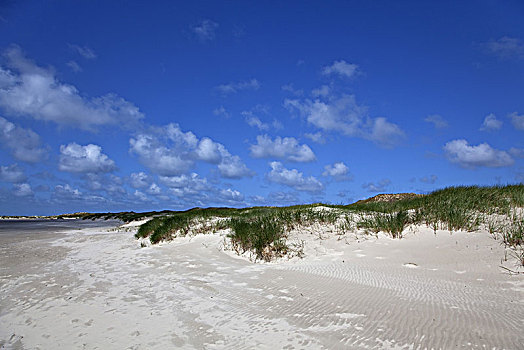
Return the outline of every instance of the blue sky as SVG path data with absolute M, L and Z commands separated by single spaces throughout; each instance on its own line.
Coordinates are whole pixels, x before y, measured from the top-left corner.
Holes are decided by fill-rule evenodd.
M 520 1 L 349 1 L 223 2 L 45 1 L 9 1 L 0 3 L 0 214 L 19 215 L 90 211 L 148 210 L 216 206 L 288 205 L 313 202 L 348 203 L 383 192 L 426 192 L 452 185 L 520 183 L 524 178 L 524 3 Z

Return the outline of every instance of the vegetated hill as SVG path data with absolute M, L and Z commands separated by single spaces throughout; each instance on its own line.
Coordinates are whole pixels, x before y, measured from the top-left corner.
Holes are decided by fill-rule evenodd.
M 395 238 L 402 238 L 404 228 L 410 225 L 425 225 L 435 230 L 442 229 L 452 231 L 474 231 L 485 227 L 495 237 L 499 237 L 507 246 L 520 249 L 524 244 L 524 216 L 521 208 L 524 208 L 524 184 L 501 186 L 468 186 L 450 187 L 424 195 L 411 193 L 391 194 L 383 194 L 348 205 L 328 205 L 314 204 L 285 207 L 258 207 L 238 209 L 230 208 L 197 208 L 182 212 L 171 212 L 157 216 L 140 227 L 136 235 L 139 239 L 149 239 L 152 244 L 190 234 L 215 232 L 228 229 L 228 238 L 238 253 L 253 251 L 258 259 L 270 260 L 290 253 L 291 249 L 288 239 L 292 230 L 307 230 L 314 226 L 331 225 L 332 231 L 341 235 L 356 230 L 362 230 L 370 234 L 384 232 Z
M 398 193 L 394 194 L 379 194 L 375 196 L 363 200 L 359 200 L 353 204 L 361 204 L 373 202 L 393 202 L 401 200 L 410 199 L 416 198 L 425 196 L 423 194 L 409 193 Z

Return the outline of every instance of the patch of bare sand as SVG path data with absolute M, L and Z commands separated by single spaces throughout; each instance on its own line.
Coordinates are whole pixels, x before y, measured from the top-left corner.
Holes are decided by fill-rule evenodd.
M 406 239 L 395 240 L 382 236 L 377 239 L 371 237 L 312 232 L 303 232 L 295 238 L 305 242 L 306 258 L 272 263 L 255 264 L 222 251 L 223 237 L 219 235 L 201 235 L 179 239 L 153 247 L 141 248 L 131 232 L 102 232 L 96 230 L 73 232 L 55 239 L 17 247 L 19 255 L 27 248 L 27 262 L 22 269 L 13 265 L 9 247 L 1 251 L 3 263 L 0 290 L 0 343 L 5 348 L 36 349 L 277 349 L 444 349 L 457 348 L 520 349 L 524 343 L 524 275 L 508 275 L 499 267 L 505 249 L 486 233 L 462 233 L 436 232 L 422 228 L 416 233 L 406 233 Z M 40 256 L 38 263 L 30 264 L 34 256 Z

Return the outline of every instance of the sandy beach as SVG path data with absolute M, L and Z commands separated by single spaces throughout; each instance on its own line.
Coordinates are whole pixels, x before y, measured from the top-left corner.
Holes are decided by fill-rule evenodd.
M 199 235 L 143 248 L 133 236 L 133 226 L 118 230 L 102 227 L 39 235 L 1 235 L 0 308 L 0 349 L 372 349 L 522 349 L 524 342 L 524 275 L 511 275 L 499 265 L 513 268 L 514 260 L 503 261 L 505 254 L 504 247 L 486 232 L 471 233 L 440 231 L 435 235 L 432 230 L 423 227 L 405 232 L 405 238 L 397 240 L 384 236 L 335 235 L 306 233 L 305 257 L 266 263 L 253 263 L 224 249 L 224 234 Z

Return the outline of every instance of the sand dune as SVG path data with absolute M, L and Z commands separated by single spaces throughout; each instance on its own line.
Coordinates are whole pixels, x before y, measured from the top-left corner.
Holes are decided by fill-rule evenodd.
M 75 231 L 22 241 L 10 240 L 3 242 L 0 299 L 0 344 L 7 349 L 372 349 L 521 349 L 524 342 L 524 276 L 509 274 L 499 267 L 505 249 L 486 233 L 452 233 L 441 231 L 436 234 L 421 227 L 416 233 L 408 232 L 403 240 L 394 240 L 382 235 L 378 238 L 323 235 L 322 240 L 310 233 L 305 250 L 306 257 L 269 263 L 253 263 L 223 251 L 223 237 L 217 234 L 180 238 L 153 247 L 141 248 L 131 232 L 109 232 L 98 229 Z

